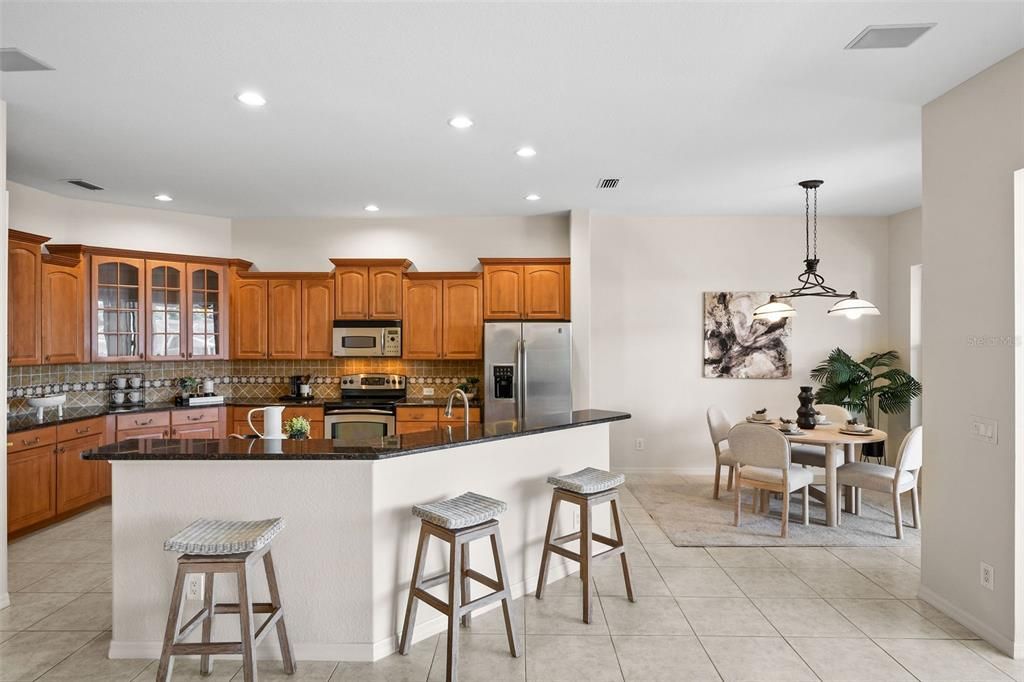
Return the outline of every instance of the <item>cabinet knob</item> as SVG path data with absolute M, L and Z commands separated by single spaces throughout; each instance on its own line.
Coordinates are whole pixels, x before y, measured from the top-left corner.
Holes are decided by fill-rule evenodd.
M 27 446 L 35 444 L 39 442 L 40 441 L 40 437 L 38 436 L 31 440 L 31 441 L 27 439 L 22 439 L 23 446 Z
M 168 433 L 166 430 L 162 432 L 162 437 L 166 439 L 168 437 Z
M 66 451 L 65 447 L 62 446 L 57 449 L 58 454 L 59 453 L 62 454 L 66 452 Z
M 15 443 L 12 441 L 8 441 L 7 443 L 7 447 L 9 448 L 14 447 Z
M 88 427 L 80 428 L 76 428 L 75 431 L 79 434 L 88 433 L 91 431 L 91 427 L 86 426 Z
M 44 359 L 47 362 L 49 362 L 51 357 L 50 355 L 46 355 Z

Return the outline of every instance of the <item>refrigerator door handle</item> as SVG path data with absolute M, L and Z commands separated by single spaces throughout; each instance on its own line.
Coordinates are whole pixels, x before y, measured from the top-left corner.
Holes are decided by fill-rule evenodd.
M 519 403 L 520 415 L 520 420 L 525 419 L 526 409 L 527 393 L 528 375 L 527 352 L 526 342 L 524 338 L 520 343 L 520 364 L 521 368 L 520 373 L 521 390 Z

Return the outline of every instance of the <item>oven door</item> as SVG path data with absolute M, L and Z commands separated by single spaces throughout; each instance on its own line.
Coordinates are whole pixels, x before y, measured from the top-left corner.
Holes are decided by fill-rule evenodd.
M 394 413 L 386 410 L 364 409 L 355 409 L 337 413 L 329 413 L 325 415 L 325 438 L 333 440 L 361 441 L 378 439 L 394 435 L 396 429 Z

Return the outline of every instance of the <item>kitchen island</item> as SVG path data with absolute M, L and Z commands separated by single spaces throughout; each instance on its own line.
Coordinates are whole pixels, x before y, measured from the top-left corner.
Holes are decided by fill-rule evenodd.
M 113 463 L 113 634 L 109 654 L 114 658 L 154 658 L 159 655 L 174 575 L 175 555 L 162 551 L 162 541 L 197 518 L 255 519 L 283 516 L 287 527 L 274 541 L 274 554 L 290 635 L 299 660 L 377 660 L 395 651 L 412 569 L 419 522 L 409 511 L 413 505 L 473 491 L 506 501 L 510 508 L 500 519 L 513 594 L 517 596 L 535 588 L 551 493 L 546 477 L 587 467 L 609 468 L 609 423 L 631 417 L 623 412 L 587 410 L 526 420 L 462 425 L 368 441 L 294 440 L 134 440 L 101 447 L 82 456 Z M 446 621 L 439 613 L 422 608 L 415 640 L 443 631 Z M 471 565 L 493 575 L 489 544 L 471 546 Z M 237 620 L 222 616 L 215 619 L 215 639 L 238 639 Z M 553 559 L 547 577 L 555 581 L 578 567 L 574 563 Z M 428 575 L 445 567 L 445 551 L 440 542 L 432 546 Z M 234 601 L 235 586 L 222 578 L 215 589 L 219 600 Z M 574 520 L 567 509 L 556 533 L 568 533 Z M 594 530 L 609 533 L 608 515 L 598 514 Z M 266 585 L 257 578 L 253 598 L 266 600 Z M 259 650 L 262 657 L 280 656 L 269 640 Z

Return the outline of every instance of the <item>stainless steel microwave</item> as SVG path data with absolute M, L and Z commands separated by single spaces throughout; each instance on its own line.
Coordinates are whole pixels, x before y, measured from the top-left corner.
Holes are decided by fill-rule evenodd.
M 335 320 L 333 324 L 333 334 L 332 353 L 334 357 L 402 357 L 402 320 Z

